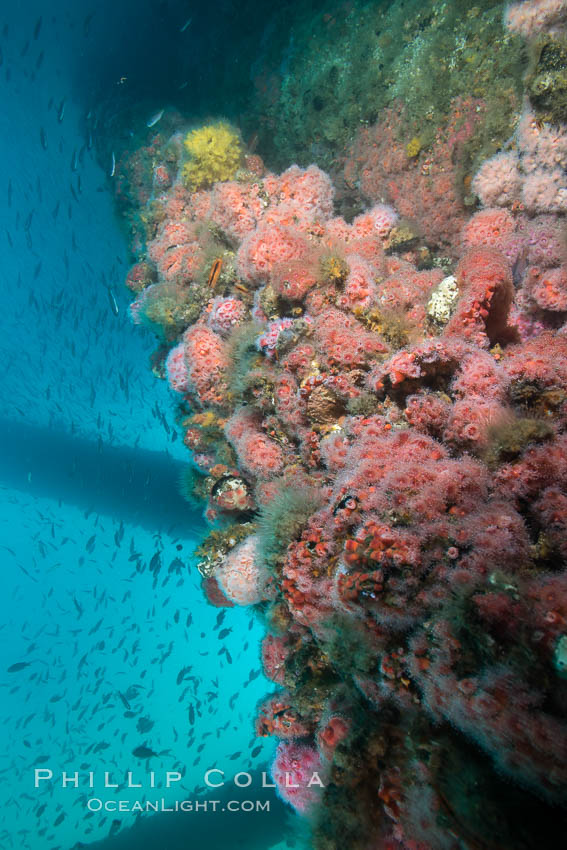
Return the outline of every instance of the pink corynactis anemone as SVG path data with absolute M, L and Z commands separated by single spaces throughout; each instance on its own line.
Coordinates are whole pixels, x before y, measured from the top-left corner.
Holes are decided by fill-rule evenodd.
M 513 152 L 504 152 L 496 155 L 485 161 L 473 179 L 472 188 L 483 204 L 488 207 L 507 206 L 519 197 L 521 191 L 522 179 L 519 168 L 519 157 Z
M 395 210 L 391 206 L 384 204 L 375 204 L 369 211 L 358 216 L 354 220 L 352 224 L 352 233 L 355 239 L 377 233 L 382 239 L 386 238 L 398 220 L 398 216 Z
M 237 254 L 237 265 L 239 273 L 248 281 L 259 281 L 268 277 L 276 264 L 304 257 L 307 251 L 307 245 L 299 233 L 291 228 L 278 225 L 265 225 L 259 227 L 244 239 Z
M 563 212 L 567 211 L 567 178 L 563 170 L 559 168 L 551 170 L 541 168 L 536 170 L 526 176 L 523 187 L 522 198 L 527 209 L 534 213 L 542 213 Z
M 183 343 L 180 343 L 171 350 L 166 361 L 166 370 L 169 386 L 176 392 L 183 394 L 188 391 L 188 372 L 185 360 L 185 348 Z
M 230 601 L 242 606 L 256 604 L 271 597 L 270 584 L 270 576 L 267 569 L 262 563 L 258 549 L 258 535 L 252 535 L 230 551 L 216 574 L 216 578 L 222 590 Z
M 324 782 L 324 768 L 318 752 L 314 747 L 294 741 L 283 741 L 277 748 L 275 759 L 271 768 L 271 774 L 280 796 L 300 813 L 308 813 L 319 800 Z
M 563 30 L 567 22 L 567 0 L 524 0 L 509 5 L 506 10 L 504 20 L 505 24 L 509 30 L 528 38 L 544 31 L 555 33 Z
M 246 313 L 246 308 L 242 301 L 234 297 L 217 297 L 210 305 L 207 322 L 211 329 L 222 336 L 228 335 L 231 330 L 242 321 Z
M 485 246 L 490 247 L 500 247 L 505 239 L 513 233 L 515 228 L 515 220 L 507 210 L 499 208 L 489 208 L 478 212 L 466 223 L 463 233 L 463 244 L 468 248 Z

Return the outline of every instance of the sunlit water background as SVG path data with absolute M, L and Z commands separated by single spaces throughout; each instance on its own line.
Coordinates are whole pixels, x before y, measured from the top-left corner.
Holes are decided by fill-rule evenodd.
M 2 312 L 0 418 L 0 551 L 3 567 L 0 658 L 2 848 L 69 848 L 108 837 L 134 823 L 134 814 L 89 813 L 85 802 L 92 795 L 106 799 L 194 799 L 206 768 L 218 766 L 230 777 L 238 771 L 264 770 L 273 748 L 270 741 L 256 751 L 251 721 L 255 703 L 270 687 L 261 673 L 243 689 L 250 671 L 259 672 L 260 626 L 241 610 L 229 610 L 218 627 L 218 611 L 204 603 L 191 552 L 204 531 L 203 520 L 179 497 L 175 481 L 187 456 L 173 429 L 172 405 L 165 384 L 156 380 L 147 365 L 153 341 L 129 323 L 123 280 L 128 266 L 126 243 L 115 216 L 108 177 L 86 142 L 85 121 L 90 97 L 135 72 L 138 31 L 143 56 L 151 17 L 134 27 L 135 11 L 128 3 L 86 6 L 63 0 L 46 8 L 38 1 L 5 5 L 1 16 L 0 221 Z M 271 791 L 272 813 L 237 820 L 194 821 L 189 830 L 211 848 L 287 846 L 292 824 Z M 188 826 L 168 815 L 141 822 L 129 839 L 124 831 L 101 847 L 153 846 L 165 837 L 168 848 L 182 842 Z M 174 766 L 185 768 L 184 780 L 169 791 L 148 788 L 150 770 L 155 771 L 157 786 Z M 141 792 L 100 788 L 106 770 L 121 785 L 129 769 L 144 787 Z M 61 787 L 61 771 L 79 772 L 79 787 Z M 53 771 L 53 779 L 34 788 L 34 767 Z M 163 755 L 139 760 L 131 752 L 142 744 Z M 183 22 L 187 4 L 170 4 L 166 13 Z M 148 14 L 163 14 L 164 6 L 148 4 Z M 95 772 L 95 790 L 87 788 L 87 772 Z M 188 678 L 177 685 L 179 672 L 189 665 Z M 218 638 L 223 627 L 232 630 L 225 639 Z M 10 673 L 8 667 L 28 664 Z

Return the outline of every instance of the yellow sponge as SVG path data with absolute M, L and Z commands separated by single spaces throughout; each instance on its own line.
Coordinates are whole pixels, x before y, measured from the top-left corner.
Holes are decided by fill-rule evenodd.
M 182 176 L 186 185 L 193 190 L 207 187 L 218 181 L 225 181 L 233 178 L 241 163 L 242 157 L 242 148 L 238 132 L 227 123 L 218 121 L 218 123 L 204 126 L 189 132 L 184 140 L 184 146 L 190 158 L 183 167 Z

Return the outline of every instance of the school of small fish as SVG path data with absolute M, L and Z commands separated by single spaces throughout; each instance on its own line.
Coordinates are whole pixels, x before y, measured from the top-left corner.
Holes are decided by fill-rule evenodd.
M 258 655 L 259 630 L 240 610 L 216 612 L 203 600 L 191 558 L 202 524 L 187 504 L 187 526 L 157 521 L 155 474 L 147 472 L 136 485 L 136 456 L 171 465 L 183 456 L 177 431 L 169 424 L 167 388 L 155 384 L 145 365 L 150 347 L 129 324 L 119 285 L 127 261 L 123 240 L 113 221 L 107 182 L 116 165 L 101 170 L 95 159 L 97 115 L 83 112 L 72 92 L 57 87 L 58 67 L 42 40 L 57 21 L 44 15 L 33 22 L 27 36 L 0 23 L 0 75 L 5 91 L 3 110 L 12 117 L 13 136 L 0 144 L 4 164 L 0 228 L 4 285 L 0 433 L 12 451 L 0 467 L 0 548 L 4 576 L 0 625 L 0 718 L 3 738 L 0 753 L 0 791 L 3 801 L 0 849 L 62 850 L 111 835 L 135 819 L 86 811 L 88 772 L 102 781 L 107 770 L 118 786 L 106 796 L 129 797 L 125 783 L 127 770 L 147 779 L 151 771 L 180 770 L 186 794 L 204 793 L 203 772 L 217 763 L 244 770 L 266 763 L 271 745 L 258 745 L 251 726 L 252 707 L 265 690 Z M 87 39 L 97 10 L 76 19 L 75 32 Z M 55 780 L 34 788 L 34 768 L 52 769 Z M 79 788 L 61 788 L 61 771 L 79 772 Z M 126 498 L 136 487 L 139 519 L 129 514 Z M 136 799 L 156 793 L 144 787 Z

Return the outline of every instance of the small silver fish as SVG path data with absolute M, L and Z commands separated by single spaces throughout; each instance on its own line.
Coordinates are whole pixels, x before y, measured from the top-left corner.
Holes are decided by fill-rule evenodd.
M 160 121 L 164 113 L 164 109 L 161 109 L 160 111 L 151 116 L 149 120 L 147 122 L 147 127 L 150 128 L 152 127 Z
M 112 155 L 111 164 L 111 168 L 109 176 L 114 178 L 116 165 L 115 154 L 113 150 Z
M 189 18 L 180 29 L 180 33 L 183 33 L 190 25 L 192 21 L 192 18 Z
M 119 316 L 119 309 L 113 292 L 109 287 L 107 288 L 111 309 L 115 316 Z

